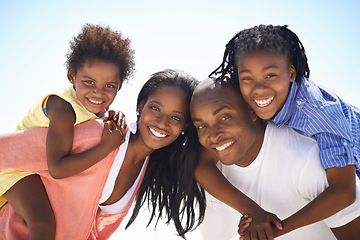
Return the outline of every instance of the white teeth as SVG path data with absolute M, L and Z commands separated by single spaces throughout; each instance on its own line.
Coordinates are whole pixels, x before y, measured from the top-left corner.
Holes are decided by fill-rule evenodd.
M 90 102 L 96 104 L 102 104 L 103 101 L 98 101 L 90 99 L 89 100 Z
M 158 132 L 152 128 L 150 127 L 149 126 L 150 131 L 157 137 L 161 137 L 160 138 L 166 137 L 166 134 L 161 134 L 163 133 Z
M 259 100 L 254 99 L 254 102 L 260 107 L 265 107 L 269 105 L 272 101 L 274 98 L 275 97 L 271 97 L 271 98 Z
M 235 142 L 233 141 L 231 142 L 229 142 L 221 146 L 217 147 L 216 148 L 217 151 L 221 151 L 227 148 L 233 144 Z

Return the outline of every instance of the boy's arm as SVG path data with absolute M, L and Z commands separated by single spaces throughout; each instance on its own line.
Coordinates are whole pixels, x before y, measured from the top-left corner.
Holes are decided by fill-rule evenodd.
M 51 175 L 55 178 L 65 178 L 79 173 L 89 168 L 108 155 L 113 150 L 117 148 L 124 140 L 121 128 L 117 127 L 115 123 L 105 123 L 101 141 L 98 145 L 93 148 L 81 153 L 70 155 L 72 149 L 73 139 L 73 131 L 75 120 L 75 114 L 70 104 L 66 102 L 62 99 L 56 96 L 52 96 L 48 98 L 47 107 L 47 115 L 50 120 L 46 143 L 46 148 L 48 168 Z
M 283 230 L 278 230 L 274 229 L 275 236 L 279 236 L 298 228 L 323 220 L 333 215 L 339 211 L 352 204 L 355 200 L 356 196 L 355 169 L 355 165 L 350 165 L 340 168 L 333 167 L 326 170 L 326 173 L 329 185 L 324 191 L 304 207 L 283 221 Z
M 272 239 L 273 237 L 271 226 L 272 223 L 281 228 L 281 222 L 275 215 L 265 211 L 256 203 L 232 185 L 223 175 L 216 166 L 217 161 L 217 157 L 203 147 L 200 151 L 200 157 L 198 165 L 195 172 L 195 177 L 198 183 L 208 192 L 213 196 L 222 202 L 233 208 L 242 214 L 249 214 L 253 219 L 248 229 L 252 238 L 263 239 Z

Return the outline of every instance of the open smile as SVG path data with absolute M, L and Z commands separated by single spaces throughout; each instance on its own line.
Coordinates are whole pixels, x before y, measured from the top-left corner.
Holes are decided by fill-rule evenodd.
M 162 133 L 158 131 L 151 127 L 148 127 L 150 131 L 155 137 L 160 138 L 164 138 L 168 135 L 163 133 Z
M 231 146 L 235 141 L 233 140 L 231 141 L 226 143 L 221 145 L 222 146 L 215 147 L 215 149 L 219 152 L 221 152 L 225 150 Z
M 275 97 L 272 97 L 268 98 L 259 100 L 257 99 L 253 99 L 253 100 L 257 106 L 262 108 L 266 107 L 271 104 L 274 98 Z
M 101 101 L 88 98 L 87 98 L 89 102 L 96 105 L 100 105 L 104 103 L 106 101 Z

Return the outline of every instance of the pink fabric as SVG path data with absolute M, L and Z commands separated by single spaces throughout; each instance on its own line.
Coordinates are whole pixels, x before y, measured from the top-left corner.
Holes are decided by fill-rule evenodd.
M 40 175 L 44 183 L 52 206 L 55 213 L 56 223 L 56 235 L 55 239 L 59 240 L 80 239 L 107 239 L 117 228 L 127 213 L 131 204 L 128 206 L 127 210 L 120 214 L 116 215 L 106 215 L 101 210 L 97 216 L 99 199 L 118 149 L 112 152 L 104 159 L 85 171 L 69 178 L 56 180 L 51 177 L 47 169 L 46 158 L 46 140 L 47 128 L 35 128 L 22 131 L 18 131 L 13 133 L 0 135 L 0 170 L 11 168 L 19 170 L 33 171 Z M 90 121 L 75 126 L 74 134 L 73 153 L 81 152 L 93 147 L 100 142 L 103 124 L 91 119 Z M 26 225 L 22 219 L 16 215 L 9 204 L 6 204 L 0 212 L 0 239 L 27 239 L 28 234 Z

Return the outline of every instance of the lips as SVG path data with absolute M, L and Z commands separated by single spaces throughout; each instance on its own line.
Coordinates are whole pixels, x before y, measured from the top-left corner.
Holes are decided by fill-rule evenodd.
M 87 98 L 89 102 L 96 105 L 100 105 L 104 103 L 105 101 L 98 100 Z
M 164 138 L 168 135 L 159 131 L 154 128 L 150 127 L 148 127 L 150 131 L 155 137 L 160 138 Z
M 257 106 L 262 108 L 266 107 L 271 104 L 274 98 L 275 97 L 269 97 L 271 98 L 259 99 L 255 99 L 253 100 Z

